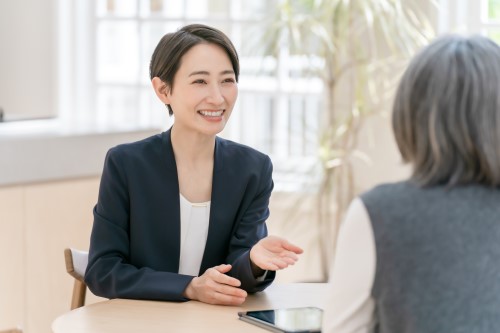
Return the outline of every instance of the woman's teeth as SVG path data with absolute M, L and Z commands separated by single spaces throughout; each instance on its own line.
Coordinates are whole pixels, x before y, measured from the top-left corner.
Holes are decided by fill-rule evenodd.
M 199 113 L 205 116 L 212 117 L 219 117 L 223 114 L 223 110 L 219 110 L 221 111 L 199 111 Z

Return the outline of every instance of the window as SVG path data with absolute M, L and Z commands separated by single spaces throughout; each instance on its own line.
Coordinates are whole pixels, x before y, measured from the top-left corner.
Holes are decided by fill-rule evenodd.
M 63 96 L 73 96 L 77 102 L 70 108 L 76 115 L 67 115 L 95 126 L 116 125 L 161 126 L 168 128 L 172 122 L 165 108 L 154 94 L 149 81 L 149 61 L 155 46 L 163 35 L 189 23 L 204 23 L 221 29 L 231 38 L 240 55 L 241 73 L 239 85 L 239 98 L 231 119 L 221 136 L 253 147 L 270 155 L 274 163 L 274 175 L 276 190 L 294 190 L 303 189 L 305 184 L 314 183 L 318 176 L 316 152 L 320 113 L 322 84 L 320 79 L 300 77 L 300 69 L 307 65 L 304 59 L 290 55 L 284 49 L 277 58 L 257 51 L 260 38 L 265 38 L 265 31 L 262 25 L 262 19 L 271 4 L 265 0 L 246 1 L 242 0 L 95 0 L 77 2 L 72 9 L 65 5 L 73 14 L 75 31 L 64 36 L 67 43 L 73 43 L 71 36 L 75 36 L 75 62 L 68 65 L 78 79 L 71 84 L 63 85 L 62 89 L 71 89 Z
M 483 33 L 493 39 L 498 43 L 500 43 L 500 0 L 483 0 L 482 6 L 481 21 L 481 25 Z
M 478 33 L 489 37 L 500 43 L 500 0 L 440 0 L 440 11 L 439 30 L 441 33 L 452 32 L 466 33 L 467 34 Z

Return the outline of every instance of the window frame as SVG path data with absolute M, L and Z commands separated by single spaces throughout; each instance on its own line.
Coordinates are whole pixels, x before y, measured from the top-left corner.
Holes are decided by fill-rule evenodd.
M 494 29 L 500 31 L 500 19 L 498 22 L 488 21 L 487 14 L 488 4 L 488 0 L 480 0 L 479 5 L 477 1 L 471 0 L 440 0 L 439 5 L 440 7 L 438 25 L 438 33 L 443 34 L 453 32 L 465 34 L 478 34 L 487 35 L 488 30 Z
M 238 24 L 258 23 L 259 19 L 249 19 L 234 14 L 235 8 L 230 7 L 229 18 L 207 18 L 194 19 L 187 16 L 185 8 L 182 17 L 158 18 L 145 18 L 140 16 L 140 0 L 137 1 L 137 12 L 133 18 L 97 17 L 96 4 L 98 0 L 84 1 L 74 1 L 58 0 L 59 4 L 61 32 L 59 37 L 61 42 L 60 54 L 61 60 L 59 87 L 61 92 L 59 103 L 61 111 L 60 116 L 65 122 L 84 124 L 88 126 L 106 129 L 112 126 L 108 120 L 101 121 L 97 109 L 97 95 L 98 87 L 112 84 L 98 82 L 96 72 L 97 67 L 96 52 L 98 23 L 126 20 L 137 20 L 139 25 L 147 22 L 172 20 L 183 25 L 197 21 L 212 25 L 225 24 L 232 28 Z M 279 139 L 269 143 L 269 149 L 263 149 L 258 145 L 243 140 L 242 133 L 245 128 L 244 119 L 240 110 L 233 113 L 232 118 L 221 135 L 229 139 L 249 145 L 271 156 L 274 166 L 275 191 L 314 191 L 319 183 L 321 173 L 316 152 L 309 146 L 307 155 L 289 153 L 295 148 L 294 144 L 297 140 L 289 128 L 293 126 L 291 118 L 292 100 L 298 96 L 304 100 L 302 108 L 306 108 L 309 98 L 317 100 L 317 104 L 310 104 L 318 108 L 317 120 L 319 124 L 322 83 L 319 79 L 309 79 L 305 78 L 290 80 L 287 53 L 284 49 L 279 56 L 276 75 L 267 88 L 263 90 L 262 79 L 241 73 L 239 87 L 240 95 L 235 109 L 239 108 L 245 94 L 256 94 L 274 101 L 271 118 L 275 120 L 270 132 L 287 138 L 283 141 Z M 161 127 L 166 130 L 173 122 L 162 105 L 158 102 L 161 111 L 155 113 L 163 115 L 161 119 L 149 117 L 152 121 L 139 124 L 144 127 Z M 139 93 L 144 87 L 140 77 L 135 84 Z M 230 35 L 237 48 L 241 45 L 242 41 Z M 248 66 L 245 62 L 249 58 L 241 57 L 240 49 L 241 67 Z M 238 6 L 240 1 L 228 1 L 229 6 Z M 86 52 L 93 55 L 87 59 L 83 56 Z M 302 131 L 307 130 L 304 124 Z

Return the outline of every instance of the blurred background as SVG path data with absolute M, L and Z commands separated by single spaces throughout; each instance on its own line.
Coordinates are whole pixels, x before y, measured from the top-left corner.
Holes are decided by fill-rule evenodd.
M 87 250 L 100 177 L 106 151 L 112 146 L 141 139 L 168 129 L 173 121 L 150 87 L 148 68 L 153 49 L 163 35 L 190 23 L 203 23 L 217 27 L 229 36 L 239 52 L 241 64 L 238 101 L 229 124 L 220 136 L 249 145 L 269 155 L 273 161 L 275 189 L 271 199 L 270 233 L 281 235 L 302 246 L 306 252 L 294 267 L 278 273 L 277 282 L 326 282 L 334 250 L 336 234 L 346 208 L 353 197 L 379 183 L 404 179 L 410 172 L 400 161 L 390 125 L 391 102 L 395 87 L 409 58 L 432 38 L 448 32 L 481 33 L 500 41 L 500 1 L 496 0 L 202 0 L 0 0 L 0 328 L 19 327 L 30 333 L 49 333 L 52 320 L 69 309 L 73 279 L 65 272 L 63 251 L 67 246 Z M 97 297 L 89 295 L 87 303 L 98 301 Z

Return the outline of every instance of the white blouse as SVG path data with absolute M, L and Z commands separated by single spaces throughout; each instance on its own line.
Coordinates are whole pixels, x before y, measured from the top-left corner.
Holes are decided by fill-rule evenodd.
M 376 322 L 374 301 L 371 295 L 376 269 L 376 249 L 372 226 L 366 209 L 361 199 L 357 198 L 351 203 L 344 221 L 340 229 L 336 250 L 334 263 L 330 275 L 330 283 L 324 315 L 322 332 L 329 333 L 345 333 L 349 332 L 364 333 L 373 332 Z
M 206 244 L 208 234 L 210 211 L 210 201 L 201 203 L 191 203 L 180 193 L 180 209 L 181 231 L 180 254 L 179 269 L 178 273 L 186 275 L 198 276 Z

